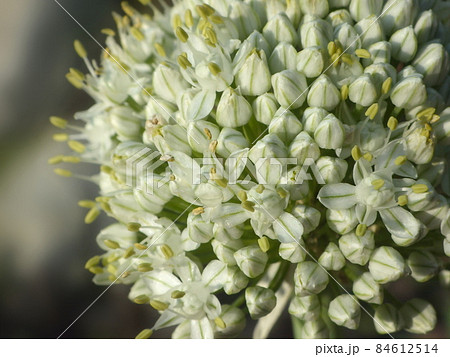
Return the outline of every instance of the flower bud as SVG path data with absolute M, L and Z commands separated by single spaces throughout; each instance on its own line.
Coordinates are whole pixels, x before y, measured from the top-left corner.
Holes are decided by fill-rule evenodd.
M 356 298 L 351 295 L 344 294 L 338 296 L 330 302 L 328 310 L 328 315 L 333 322 L 338 325 L 343 326 L 350 329 L 357 329 L 359 325 L 360 319 L 360 306 L 358 303 Z
M 402 328 L 403 324 L 403 320 L 400 314 L 398 309 L 392 304 L 387 303 L 382 305 L 375 308 L 374 321 L 374 326 L 378 334 L 382 334 L 393 333 L 398 331 Z
M 330 8 L 334 9 L 335 8 L 340 8 L 347 7 L 349 5 L 350 1 L 351 0 L 328 0 Z
M 340 25 L 346 23 L 352 25 L 353 25 L 353 20 L 350 13 L 345 9 L 339 9 L 337 10 L 329 13 L 326 19 L 332 26 L 333 28 L 337 28 Z
M 417 51 L 417 40 L 412 26 L 408 26 L 394 32 L 389 41 L 392 47 L 391 48 L 392 57 L 397 60 L 404 63 L 408 62 L 413 59 Z
M 322 49 L 326 50 L 329 42 L 333 40 L 333 30 L 330 24 L 326 21 L 317 19 L 315 20 L 303 23 L 300 28 L 301 43 L 303 48 L 314 47 L 318 47 Z
M 234 253 L 234 256 L 237 264 L 243 273 L 250 278 L 254 278 L 258 276 L 264 272 L 268 259 L 267 253 L 262 252 L 258 245 L 250 245 L 241 249 Z
M 380 304 L 383 302 L 384 294 L 382 287 L 373 279 L 372 275 L 368 272 L 364 272 L 363 274 L 359 276 L 354 280 L 353 287 L 353 292 L 358 299 L 366 301 L 372 304 Z
M 373 44 L 377 42 L 383 41 L 385 40 L 384 36 L 384 32 L 380 22 L 375 15 L 371 15 L 361 20 L 356 24 L 355 23 L 355 28 L 358 33 L 361 36 L 362 48 L 369 48 Z M 372 1 L 378 1 L 374 0 Z
M 187 130 L 187 137 L 189 144 L 193 150 L 197 152 L 202 153 L 209 150 L 209 146 L 212 140 L 217 140 L 220 130 L 218 126 L 210 122 L 203 120 L 196 120 L 188 123 Z
M 312 231 L 318 227 L 320 221 L 321 215 L 320 211 L 319 211 L 313 207 L 301 204 L 297 204 L 292 211 L 292 214 L 299 220 L 302 225 L 304 230 L 304 235 Z
M 245 274 L 236 266 L 229 266 L 227 269 L 227 279 L 224 285 L 224 292 L 229 295 L 235 294 L 239 292 L 243 289 L 247 287 L 249 280 Z
M 415 18 L 417 14 L 418 7 L 417 0 L 404 0 L 400 1 L 394 0 L 388 0 L 383 9 L 383 15 L 380 20 L 382 24 L 385 34 L 389 35 L 398 30 L 406 27 L 412 25 Z
M 416 164 L 424 164 L 429 163 L 432 159 L 434 154 L 435 144 L 434 140 L 430 139 L 427 134 L 422 128 L 418 127 L 407 134 L 405 138 L 406 150 L 407 159 Z
M 301 106 L 306 99 L 308 88 L 305 76 L 294 70 L 286 70 L 281 72 L 280 72 L 273 75 L 271 80 L 275 96 L 278 102 L 282 107 L 295 109 Z
M 325 289 L 328 284 L 329 280 L 328 274 L 325 269 L 324 269 L 316 263 L 311 261 L 305 261 L 298 264 L 294 274 L 295 294 L 300 297 L 311 295 L 318 294 Z
M 309 91 L 307 99 L 308 101 L 308 105 L 312 107 L 319 107 L 323 108 L 328 111 L 332 111 L 340 102 L 340 92 L 326 75 L 322 75 L 314 81 Z
M 449 71 L 450 65 L 449 56 L 443 45 L 439 43 L 428 43 L 421 48 L 417 54 L 417 55 L 412 63 L 419 73 L 423 75 L 423 82 L 429 86 L 435 86 L 441 84 L 444 80 Z
M 258 30 L 260 27 L 260 23 L 259 18 L 255 11 L 247 3 L 239 2 L 233 2 L 229 4 L 229 10 L 228 16 L 231 21 L 235 24 L 238 30 L 240 39 L 246 38 L 254 29 Z
M 420 75 L 411 75 L 401 80 L 394 86 L 390 95 L 391 100 L 394 105 L 401 108 L 409 109 L 417 106 L 422 104 L 426 99 L 427 95 L 426 88 L 422 79 Z
M 214 334 L 215 338 L 232 338 L 236 336 L 244 330 L 246 322 L 245 319 L 245 315 L 242 310 L 236 307 L 229 305 L 222 305 L 221 309 L 222 311 L 220 316 L 224 323 L 225 327 L 223 328 L 217 326 Z
M 187 89 L 190 87 L 189 83 L 184 80 L 179 71 L 167 66 L 167 65 L 159 64 L 153 74 L 153 88 L 155 89 L 155 93 L 162 98 L 172 103 L 177 103 L 177 97 Z
M 292 263 L 298 263 L 304 261 L 306 257 L 306 249 L 303 241 L 300 237 L 297 242 L 285 243 L 281 243 L 279 247 L 279 254 L 281 258 Z
M 161 128 L 162 129 L 154 134 L 156 134 L 153 138 L 154 144 L 160 153 L 165 154 L 171 151 L 179 151 L 184 153 L 190 156 L 192 151 L 188 141 L 187 134 L 186 130 L 182 127 L 178 125 L 166 125 Z
M 344 178 L 347 172 L 348 164 L 345 160 L 328 156 L 322 156 L 317 160 L 316 165 L 320 173 L 326 184 L 335 183 L 340 183 Z
M 418 18 L 416 22 L 414 27 L 414 31 L 416 35 L 419 44 L 425 43 L 432 39 L 436 32 L 438 25 L 438 20 L 436 14 L 432 10 L 428 10 L 421 13 Z
M 241 248 L 242 248 L 243 244 L 241 240 L 230 240 L 225 242 L 217 240 L 218 239 L 213 239 L 211 242 L 212 247 L 215 254 L 219 260 L 230 266 L 232 265 L 236 265 L 236 261 L 234 257 L 234 253 Z
M 357 33 L 355 29 L 352 25 L 347 23 L 344 23 L 335 29 L 334 34 L 335 40 L 338 40 L 347 53 L 354 53 L 357 49 L 361 48 L 361 42 L 359 34 Z
M 352 16 L 355 21 L 359 21 L 371 15 L 380 15 L 383 4 L 380 0 L 351 0 L 349 8 L 350 12 Z
M 424 334 L 429 332 L 434 329 L 437 321 L 435 309 L 433 307 L 430 303 L 424 300 L 415 298 L 415 299 L 410 300 L 404 305 L 400 308 L 400 313 L 404 321 L 405 330 L 412 333 L 420 334 Z
M 360 149 L 365 152 L 373 152 L 378 149 L 384 146 L 387 134 L 387 129 L 380 124 L 379 122 L 375 121 L 371 121 L 360 125 L 359 137 L 360 141 Z
M 286 109 L 280 108 L 275 115 L 268 128 L 269 133 L 277 135 L 284 143 L 288 144 L 301 132 L 303 127 L 301 123 L 293 113 Z
M 339 247 L 341 251 L 347 260 L 354 264 L 364 265 L 368 262 L 371 255 L 375 246 L 374 233 L 367 229 L 363 236 L 359 236 L 355 233 L 351 233 L 343 235 L 339 240 Z
M 340 120 L 333 115 L 335 114 L 329 114 L 320 122 L 316 129 L 314 133 L 314 139 L 320 148 L 327 149 L 338 149 L 342 147 L 344 142 L 345 131 L 343 126 Z
M 233 152 L 247 148 L 249 144 L 247 140 L 242 133 L 236 130 L 229 128 L 223 128 L 220 133 L 217 139 L 217 143 L 216 152 L 223 157 L 227 157 Z
M 320 157 L 320 151 L 319 147 L 311 137 L 304 131 L 295 137 L 289 148 L 289 152 L 292 157 L 297 158 L 299 165 L 303 164 L 308 157 L 315 161 Z
M 302 117 L 302 121 L 303 127 L 306 132 L 311 135 L 313 135 L 318 125 L 329 113 L 325 110 L 321 108 L 317 108 L 313 107 L 314 108 L 307 108 L 304 112 Z
M 258 286 L 246 288 L 245 295 L 246 303 L 251 319 L 258 319 L 269 314 L 273 310 L 276 305 L 277 300 L 274 292 L 270 289 Z
M 377 101 L 378 95 L 376 87 L 371 78 L 369 74 L 363 74 L 350 84 L 349 89 L 349 98 L 353 103 L 361 105 L 367 107 Z
M 188 216 L 187 222 L 188 234 L 189 238 L 198 243 L 206 243 L 210 241 L 213 236 L 213 222 L 207 222 L 203 219 L 201 215 L 195 215 L 191 212 Z
M 300 2 L 300 7 L 303 14 L 306 14 L 316 16 L 322 18 L 326 16 L 328 14 L 329 10 L 329 5 L 327 0 L 305 0 Z
M 231 88 L 227 88 L 223 93 L 218 104 L 216 113 L 216 121 L 220 126 L 233 128 L 245 125 L 250 120 L 252 113 L 252 108 L 246 99 L 242 96 L 236 93 L 236 91 Z
M 298 36 L 293 25 L 290 20 L 285 13 L 279 13 L 271 18 L 266 24 L 263 29 L 263 34 L 273 49 L 278 43 L 282 42 L 286 42 L 291 44 L 295 46 L 298 41 Z
M 301 72 L 308 78 L 314 78 L 320 75 L 324 68 L 325 63 L 322 50 L 320 47 L 308 47 L 298 52 L 296 59 L 297 62 L 296 67 L 297 71 Z
M 327 223 L 330 228 L 335 232 L 342 235 L 346 234 L 350 232 L 355 228 L 358 222 L 354 207 L 349 209 L 345 209 L 337 210 L 327 209 L 326 213 Z
M 390 42 L 386 41 L 381 41 L 379 42 L 373 43 L 368 49 L 368 50 L 371 55 L 372 56 L 368 59 L 364 59 L 363 61 L 364 65 L 368 66 L 369 64 L 384 63 L 390 63 L 391 59 L 391 46 Z
M 235 79 L 236 85 L 238 85 L 243 95 L 255 96 L 260 95 L 271 89 L 271 77 L 265 53 L 261 50 L 259 51 L 254 48 L 247 57 L 237 73 L 236 72 Z
M 317 319 L 309 320 L 304 323 L 300 331 L 300 337 L 306 339 L 321 339 L 328 338 L 329 336 L 329 332 L 327 327 L 323 321 L 321 317 Z
M 295 296 L 293 297 L 289 306 L 288 312 L 299 319 L 305 321 L 319 319 L 321 314 L 320 303 L 319 299 L 317 295 L 308 295 L 310 296 L 299 297 Z
M 295 70 L 297 65 L 297 61 L 296 59 L 297 55 L 297 51 L 294 46 L 290 44 L 285 42 L 281 42 L 276 46 L 271 55 L 269 59 L 269 66 L 271 73 L 277 73 L 287 69 L 290 70 Z
M 383 284 L 397 280 L 404 275 L 407 270 L 403 257 L 394 248 L 386 246 L 382 246 L 375 250 L 370 258 L 369 265 L 369 270 L 372 276 L 377 283 Z
M 429 280 L 434 277 L 437 272 L 439 267 L 436 259 L 434 255 L 427 251 L 415 251 L 410 254 L 407 260 L 407 263 L 411 271 L 411 275 L 416 281 L 421 282 L 425 282 Z
M 417 214 L 418 225 L 420 225 L 419 238 L 423 238 L 423 237 L 427 230 L 434 230 L 438 229 L 441 225 L 444 219 L 445 221 L 448 210 L 448 203 L 446 198 L 442 195 L 436 194 L 432 208 L 428 209 Z
M 318 259 L 318 263 L 328 270 L 338 271 L 342 269 L 345 265 L 345 259 L 341 252 L 336 244 L 331 242 L 327 246 L 324 251 Z
M 256 120 L 264 124 L 269 125 L 271 121 L 278 109 L 279 105 L 275 97 L 272 93 L 265 93 L 265 94 L 258 96 L 254 101 L 252 105 L 253 109 L 253 112 L 255 116 Z

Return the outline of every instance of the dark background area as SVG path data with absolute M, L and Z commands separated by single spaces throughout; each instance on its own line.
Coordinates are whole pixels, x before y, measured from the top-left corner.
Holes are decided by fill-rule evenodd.
M 98 231 L 108 223 L 106 219 L 99 219 L 91 225 L 85 225 L 82 220 L 87 210 L 77 207 L 77 200 L 95 198 L 96 186 L 74 179 L 57 177 L 47 162 L 47 158 L 70 151 L 63 144 L 52 141 L 52 135 L 58 131 L 49 124 L 48 116 L 56 115 L 70 119 L 76 111 L 88 108 L 93 103 L 88 96 L 72 87 L 63 77 L 71 66 L 85 71 L 82 63 L 73 50 L 73 39 L 81 39 L 91 58 L 99 58 L 101 50 L 65 12 L 52 0 L 0 2 L 0 262 L 0 338 L 56 338 L 106 289 L 96 286 L 91 281 L 92 275 L 83 268 L 84 262 L 99 251 L 94 240 Z M 127 300 L 129 287 L 113 286 L 64 334 L 63 338 L 133 338 L 140 330 L 151 326 L 156 318 L 149 307 L 136 305 Z M 99 31 L 104 27 L 114 28 L 111 11 L 120 11 L 120 1 L 104 0 L 60 0 L 61 4 L 102 44 L 105 38 Z M 392 289 L 400 297 L 423 296 L 429 298 L 437 308 L 440 316 L 439 326 L 429 337 L 448 337 L 449 313 L 448 295 L 434 281 L 421 286 L 421 291 L 414 290 L 417 285 L 407 283 Z M 278 338 L 292 337 L 289 318 L 286 313 L 276 326 L 270 337 Z M 363 327 L 357 332 L 342 330 L 342 337 L 374 337 L 372 324 L 367 316 L 363 316 L 363 326 L 368 326 L 367 332 Z M 169 331 L 156 332 L 155 337 L 169 337 Z M 78 167 L 77 172 L 89 171 L 90 167 Z M 398 337 L 413 337 L 408 334 L 402 334 Z M 251 337 L 251 332 L 247 331 L 244 337 Z

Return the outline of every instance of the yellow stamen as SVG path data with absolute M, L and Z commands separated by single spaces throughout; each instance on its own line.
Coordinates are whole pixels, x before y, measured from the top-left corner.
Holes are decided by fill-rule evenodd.
M 149 263 L 142 263 L 138 265 L 137 270 L 140 272 L 148 272 L 153 270 L 153 268 L 151 264 Z
M 154 309 L 158 311 L 162 311 L 166 310 L 169 306 L 169 304 L 163 302 L 158 300 L 152 300 L 151 299 L 150 304 Z
M 117 269 L 114 265 L 110 264 L 106 267 L 107 269 L 106 270 L 111 274 L 115 275 L 117 273 Z
M 208 128 L 204 128 L 205 135 L 206 135 L 209 140 L 213 139 L 212 138 L 212 135 L 210 130 Z
M 185 30 L 179 26 L 176 29 L 175 33 L 179 40 L 184 43 L 187 42 L 187 41 L 189 37 Z
M 205 6 L 201 5 L 197 5 L 196 7 L 196 11 L 200 17 L 206 19 L 208 16 L 209 11 L 208 10 Z
M 166 57 L 166 53 L 163 47 L 160 43 L 155 43 L 154 46 L 158 54 L 163 57 Z
M 209 40 L 212 45 L 216 45 L 217 43 L 217 37 L 215 32 L 212 28 L 208 27 L 206 27 L 204 31 L 204 33 L 205 37 Z
M 382 94 L 384 95 L 388 94 L 391 89 L 392 83 L 392 79 L 393 78 L 389 77 L 383 82 L 382 87 Z
M 174 256 L 173 250 L 167 244 L 163 244 L 160 248 L 162 253 L 166 259 L 169 259 Z
M 141 227 L 141 224 L 140 224 L 136 222 L 131 222 L 127 224 L 127 229 L 132 232 L 138 232 Z
M 173 17 L 172 26 L 175 29 L 181 26 L 182 26 L 182 22 L 181 18 L 179 14 L 177 14 Z
M 260 184 L 255 188 L 255 191 L 260 194 L 265 190 L 265 189 L 264 185 Z
M 373 155 L 370 153 L 365 153 L 363 156 L 363 158 L 369 162 L 371 162 L 373 159 Z
M 350 55 L 345 53 L 346 54 L 344 54 L 340 57 L 342 61 L 343 62 L 349 65 L 352 65 L 353 63 L 353 59 Z
M 270 249 L 270 243 L 267 237 L 265 236 L 262 237 L 257 240 L 259 246 L 261 250 L 261 251 L 266 252 Z
M 182 69 L 186 69 L 192 67 L 192 65 L 191 63 L 186 56 L 187 55 L 180 55 L 177 57 L 177 61 L 180 66 Z
M 115 31 L 109 28 L 105 28 L 101 30 L 101 34 L 102 33 L 109 36 L 115 36 Z
M 364 58 L 366 59 L 371 58 L 371 56 L 370 52 L 365 49 L 357 49 L 355 52 L 356 56 L 360 58 Z
M 399 206 L 405 206 L 408 202 L 408 197 L 406 195 L 403 195 L 399 196 L 397 201 Z
M 223 18 L 218 15 L 211 15 L 210 18 L 209 18 L 212 23 L 217 24 L 222 24 L 223 22 Z
M 99 264 L 100 260 L 100 257 L 98 256 L 92 256 L 85 264 L 85 268 L 88 269 L 89 269 Z
M 435 113 L 436 108 L 430 107 L 419 112 L 416 116 L 418 120 L 429 122 L 432 118 Z
M 243 202 L 247 201 L 248 199 L 247 193 L 243 190 L 242 190 L 238 192 L 237 196 L 240 201 Z
M 177 299 L 181 298 L 185 296 L 185 292 L 184 291 L 176 290 L 171 293 L 171 298 L 176 299 Z
M 384 186 L 385 182 L 383 179 L 376 179 L 371 182 L 372 186 L 377 190 L 378 190 Z
M 75 88 L 79 89 L 83 88 L 84 84 L 83 82 L 79 80 L 80 79 L 76 77 L 71 73 L 70 72 L 65 75 L 65 76 L 69 83 L 73 85 Z
M 332 42 L 329 42 L 327 46 L 328 54 L 331 56 L 335 54 L 336 50 L 336 45 L 334 41 L 330 41 Z
M 123 257 L 124 258 L 126 259 L 134 255 L 135 253 L 134 248 L 132 247 L 130 247 L 124 252 Z
M 63 129 L 65 129 L 67 125 L 68 121 L 64 119 L 56 116 L 51 116 L 49 120 L 50 120 L 51 124 L 58 128 Z
M 394 161 L 395 165 L 399 166 L 404 164 L 407 160 L 407 157 L 403 155 L 402 156 L 398 156 Z
M 205 211 L 203 207 L 198 207 L 194 209 L 193 208 L 192 212 L 194 216 L 196 216 L 204 213 Z
M 74 48 L 79 57 L 84 58 L 88 57 L 87 56 L 87 53 L 84 47 L 80 41 L 79 40 L 75 40 L 74 43 Z
M 138 243 L 134 243 L 134 246 L 139 250 L 146 250 L 148 247 L 145 245 Z
M 54 165 L 55 164 L 61 163 L 63 161 L 63 157 L 65 156 L 62 155 L 58 155 L 48 159 L 48 164 Z
M 372 121 L 374 119 L 377 114 L 379 109 L 379 105 L 378 103 L 374 103 L 366 110 L 365 115 L 369 117 Z
M 144 329 L 134 338 L 137 339 L 147 339 L 151 337 L 153 333 L 153 330 L 149 329 Z M 142 2 L 144 0 L 138 0 Z
M 214 179 L 214 182 L 220 186 L 220 187 L 225 188 L 228 186 L 228 181 L 224 178 L 216 178 L 218 179 Z
M 185 20 L 186 26 L 190 28 L 191 27 L 193 26 L 194 22 L 194 21 L 191 10 L 187 9 L 184 16 Z
M 124 1 L 122 1 L 121 4 L 122 9 L 128 16 L 132 17 L 134 14 L 134 9 L 130 6 L 128 2 Z
M 100 267 L 96 266 L 90 268 L 87 270 L 93 274 L 102 274 L 104 271 L 104 269 Z
M 140 295 L 136 297 L 133 301 L 137 304 L 145 304 L 149 303 L 150 300 L 147 295 Z
M 57 169 L 54 169 L 54 173 L 60 176 L 66 177 L 70 177 L 72 176 L 72 172 L 71 171 L 59 168 L 55 168 Z
M 360 237 L 364 236 L 365 232 L 366 234 L 367 226 L 364 224 L 359 224 L 356 229 L 356 235 Z
M 53 136 L 53 140 L 59 142 L 63 142 L 68 140 L 69 136 L 68 134 L 64 133 L 57 133 L 59 134 L 54 134 Z
M 242 202 L 241 205 L 243 208 L 251 212 L 252 212 L 256 211 L 254 209 L 255 203 L 250 201 L 244 201 L 246 202 Z
M 90 200 L 80 200 L 78 203 L 79 206 L 85 208 L 91 208 L 95 206 L 97 204 L 94 201 Z
M 428 192 L 428 186 L 425 184 L 415 184 L 411 186 L 412 191 L 417 194 L 424 193 Z
M 224 321 L 221 317 L 218 317 L 214 319 L 214 322 L 219 328 L 224 329 L 226 328 L 226 325 Z
M 130 32 L 133 37 L 134 37 L 139 41 L 143 41 L 145 38 L 144 34 L 136 27 L 132 27 L 131 29 L 130 27 Z
M 100 212 L 98 208 L 96 207 L 92 207 L 88 212 L 86 215 L 84 220 L 85 224 L 89 224 L 95 221 L 95 219 L 99 216 Z
M 111 249 L 115 249 L 120 248 L 120 245 L 116 242 L 112 240 L 107 240 L 109 239 L 103 241 L 103 242 L 107 247 Z
M 208 67 L 211 73 L 215 76 L 216 76 L 222 71 L 220 67 L 215 63 L 214 62 L 210 62 L 208 65 Z
M 395 117 L 391 116 L 388 120 L 387 125 L 390 130 L 393 131 L 397 128 L 398 124 L 398 120 Z
M 359 160 L 362 156 L 362 153 L 360 149 L 356 144 L 352 149 L 351 152 L 352 157 L 355 161 Z
M 72 150 L 78 153 L 82 153 L 85 151 L 86 147 L 81 143 L 77 141 L 73 140 L 69 140 L 67 144 Z
M 342 86 L 340 91 L 341 99 L 342 100 L 344 101 L 347 100 L 349 93 L 349 86 L 346 84 Z

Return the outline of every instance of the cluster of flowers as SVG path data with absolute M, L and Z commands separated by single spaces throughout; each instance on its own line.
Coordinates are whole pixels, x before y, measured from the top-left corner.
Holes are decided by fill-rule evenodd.
M 91 178 L 100 186 L 100 196 L 92 201 L 80 201 L 80 205 L 89 209 L 85 223 L 91 223 L 101 211 L 118 221 L 99 233 L 97 241 L 104 253 L 89 260 L 85 267 L 95 274 L 94 282 L 103 285 L 118 283 L 131 285 L 129 298 L 137 304 L 148 304 L 162 313 L 154 326 L 141 332 L 137 337 L 148 338 L 154 330 L 177 325 L 172 337 L 205 338 L 235 336 L 245 327 L 246 315 L 259 320 L 254 336 L 264 337 L 286 306 L 293 317 L 296 337 L 328 337 L 332 323 L 356 330 L 362 311 L 374 316 L 374 328 L 382 334 L 405 330 L 417 334 L 433 330 L 437 316 L 431 304 L 419 298 L 400 302 L 391 295 L 384 297 L 385 285 L 408 276 L 422 283 L 439 274 L 444 284 L 449 284 L 450 229 L 449 210 L 450 181 L 449 158 L 450 127 L 449 26 L 450 3 L 443 0 L 177 0 L 172 7 L 140 0 L 150 10 L 143 14 L 124 1 L 125 16 L 113 14 L 118 30 L 105 29 L 107 48 L 100 64 L 88 60 L 84 47 L 77 40 L 74 47 L 87 66 L 88 75 L 72 68 L 66 78 L 93 98 L 97 103 L 74 117 L 84 125 L 77 128 L 58 116 L 50 119 L 55 126 L 75 132 L 55 134 L 55 140 L 65 141 L 76 154 L 51 158 L 50 163 L 83 161 L 100 165 L 99 174 Z M 317 175 L 298 181 L 305 161 L 313 161 Z M 133 170 L 136 157 L 154 166 L 152 170 Z M 296 163 L 275 170 L 273 163 L 289 157 Z M 258 176 L 250 178 L 249 163 L 258 163 Z M 72 172 L 59 167 L 55 173 L 72 177 Z M 242 180 L 230 181 L 229 171 Z M 193 171 L 201 171 L 196 184 Z

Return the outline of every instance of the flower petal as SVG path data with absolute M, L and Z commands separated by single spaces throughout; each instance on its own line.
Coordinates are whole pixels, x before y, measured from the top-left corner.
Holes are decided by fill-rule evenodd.
M 277 238 L 281 243 L 290 243 L 295 242 L 299 243 L 299 241 L 303 233 L 303 227 L 299 220 L 290 213 L 285 212 L 279 216 L 277 220 L 273 224 L 273 228 Z
M 318 194 L 318 199 L 326 208 L 338 210 L 341 209 L 346 209 L 350 208 L 354 206 L 356 202 L 355 193 L 355 187 L 349 184 L 343 183 L 339 183 L 337 184 L 329 184 L 321 188 Z

